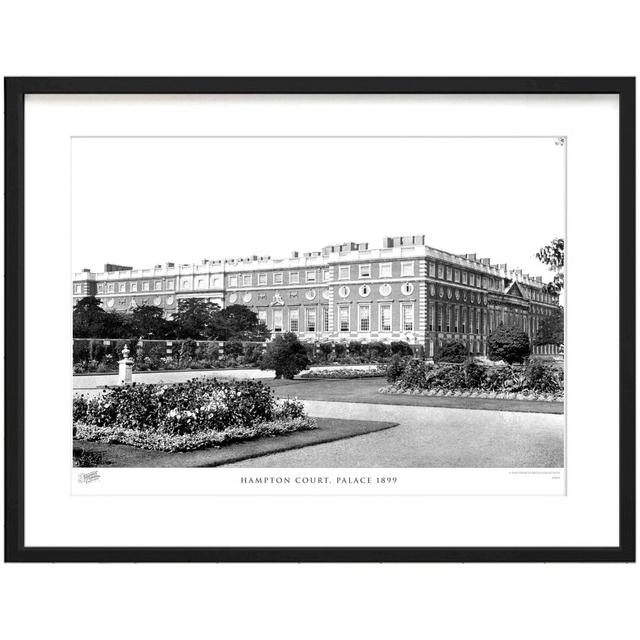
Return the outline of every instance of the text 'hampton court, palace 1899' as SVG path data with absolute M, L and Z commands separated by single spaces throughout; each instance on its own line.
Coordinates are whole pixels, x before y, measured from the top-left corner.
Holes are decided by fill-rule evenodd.
M 199 264 L 167 264 L 140 270 L 118 265 L 106 265 L 103 272 L 97 273 L 87 270 L 74 274 L 73 300 L 92 295 L 99 297 L 106 309 L 125 312 L 144 304 L 160 306 L 169 314 L 176 311 L 179 299 L 198 297 L 225 306 L 238 303 L 252 308 L 273 333 L 292 331 L 304 340 L 404 340 L 412 344 L 422 344 L 431 356 L 435 346 L 449 340 L 460 340 L 467 344 L 472 354 L 486 354 L 486 341 L 492 330 L 502 323 L 516 325 L 533 337 L 543 318 L 558 308 L 558 296 L 547 291 L 540 277 L 533 278 L 504 264 L 492 265 L 488 258 L 476 258 L 475 254 L 457 255 L 426 246 L 424 236 L 384 237 L 382 249 L 370 249 L 366 243 L 347 243 L 325 247 L 322 251 L 299 254 L 295 251 L 288 260 L 256 256 L 223 260 L 204 260 Z

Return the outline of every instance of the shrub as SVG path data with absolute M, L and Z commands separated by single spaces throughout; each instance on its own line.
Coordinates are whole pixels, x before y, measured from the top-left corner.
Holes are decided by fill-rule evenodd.
M 228 341 L 224 343 L 224 353 L 225 357 L 234 357 L 236 358 L 244 354 L 244 350 L 243 343 L 239 340 L 234 339 Z
M 386 375 L 388 383 L 395 383 L 403 374 L 408 361 L 407 359 L 396 353 L 392 358 L 387 368 Z
M 464 343 L 455 341 L 449 341 L 444 343 L 441 347 L 439 347 L 434 355 L 434 362 L 463 363 L 467 357 L 467 348 Z
M 428 388 L 427 377 L 431 369 L 431 365 L 423 360 L 415 359 L 410 359 L 406 364 L 404 370 L 398 380 L 398 384 L 403 388 L 408 389 L 423 389 Z
M 307 355 L 305 347 L 293 333 L 286 333 L 278 336 L 268 344 L 267 349 L 262 359 L 261 365 L 261 369 L 274 369 L 276 378 L 292 379 L 297 374 L 308 367 L 310 361 Z
M 364 353 L 364 348 L 362 342 L 355 340 L 353 340 L 348 343 L 348 351 L 351 356 L 360 356 Z
M 531 353 L 530 341 L 526 333 L 516 327 L 501 325 L 489 336 L 488 343 L 488 355 L 491 360 L 503 360 L 509 364 L 523 362 Z
M 524 374 L 526 382 L 528 388 L 533 389 L 537 391 L 555 394 L 561 392 L 564 388 L 564 372 L 562 368 L 557 368 L 553 365 L 533 360 L 528 363 L 525 369 Z
M 471 361 L 464 369 L 465 383 L 465 389 L 479 389 L 484 387 L 486 380 L 486 367 L 481 366 Z
M 390 349 L 389 345 L 383 342 L 378 341 L 374 341 L 367 344 L 367 351 L 368 357 L 370 361 L 380 361 L 384 359 L 389 356 Z
M 86 398 L 82 395 L 73 398 L 72 408 L 72 412 L 73 422 L 75 423 L 80 421 L 84 421 L 87 413 L 87 402 Z
M 180 365 L 187 368 L 195 357 L 197 348 L 197 344 L 195 340 L 191 339 L 188 339 L 183 341 L 181 345 L 179 359 Z
M 334 346 L 334 351 L 337 359 L 341 358 L 345 355 L 347 350 L 347 346 L 345 342 L 336 342 Z
M 89 340 L 74 339 L 73 344 L 73 362 L 75 363 L 88 361 L 90 357 Z
M 325 361 L 327 361 L 329 357 L 333 350 L 333 342 L 320 342 L 318 346 L 318 352 L 321 358 Z
M 262 358 L 264 348 L 262 344 L 252 344 L 250 343 L 246 345 L 244 355 L 245 353 L 245 360 L 248 364 L 252 364 L 254 365 L 259 364 Z
M 540 393 L 561 396 L 564 390 L 564 375 L 562 369 L 555 365 L 536 361 L 530 363 L 525 367 L 519 365 L 513 366 L 509 365 L 493 366 L 470 363 L 465 366 L 451 363 L 440 363 L 431 365 L 416 358 L 403 363 L 393 359 L 388 368 L 388 381 L 400 390 L 417 390 L 470 391 L 506 393 Z
M 298 419 L 306 416 L 303 403 L 295 398 L 293 399 L 284 399 L 278 404 L 274 413 L 276 419 L 284 420 L 285 419 Z
M 212 366 L 219 358 L 219 343 L 214 343 L 208 342 L 200 345 L 198 352 L 201 358 L 206 361 Z
M 305 352 L 310 363 L 313 362 L 315 355 L 315 347 L 314 343 L 308 342 L 303 342 L 302 344 L 304 348 Z
M 393 341 L 390 345 L 390 352 L 392 355 L 413 356 L 413 351 L 410 345 L 403 341 Z
M 158 369 L 160 365 L 162 358 L 165 356 L 166 350 L 163 346 L 157 344 L 152 346 L 149 350 L 148 356 L 153 369 Z
M 448 363 L 444 363 L 430 367 L 427 373 L 426 380 L 426 388 L 433 388 L 449 390 L 464 389 L 466 383 L 464 368 L 460 365 Z
M 74 399 L 74 425 L 77 438 L 105 442 L 130 444 L 136 446 L 169 451 L 186 450 L 218 445 L 229 441 L 287 432 L 300 429 L 314 428 L 314 424 L 304 413 L 303 405 L 295 400 L 277 403 L 270 388 L 257 381 L 220 381 L 213 379 L 199 379 L 176 385 L 134 385 L 114 388 L 86 401 L 80 398 Z

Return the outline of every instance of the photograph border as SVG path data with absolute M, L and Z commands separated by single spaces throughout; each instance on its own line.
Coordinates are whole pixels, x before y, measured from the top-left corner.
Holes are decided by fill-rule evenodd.
M 168 77 L 29 77 L 5 79 L 5 562 L 635 562 L 635 171 L 635 77 L 460 77 L 440 78 L 418 77 L 224 77 L 216 78 Z M 608 547 L 26 547 L 24 533 L 25 502 L 24 481 L 25 457 L 24 436 L 24 195 L 24 110 L 26 94 L 440 94 L 617 94 L 619 99 L 619 205 L 620 239 L 619 284 L 620 295 L 619 348 L 619 545 Z

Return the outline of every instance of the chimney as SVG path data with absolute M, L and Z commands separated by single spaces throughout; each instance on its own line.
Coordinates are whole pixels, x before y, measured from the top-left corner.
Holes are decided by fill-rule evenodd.
M 83 267 L 82 272 L 87 273 L 91 273 L 91 270 L 88 268 L 84 268 Z
M 173 268 L 175 267 L 175 263 L 171 262 L 166 262 L 165 265 L 166 268 Z
M 382 243 L 382 247 L 386 249 L 387 248 L 392 248 L 393 246 L 393 239 L 390 237 L 384 237 Z
M 295 259 L 299 257 L 299 253 L 296 251 L 292 251 L 291 254 L 291 259 Z
M 490 258 L 481 258 L 480 261 L 483 265 L 485 265 L 489 266 L 490 264 Z
M 474 253 L 472 254 L 466 254 L 466 258 L 469 260 L 476 261 L 476 254 Z

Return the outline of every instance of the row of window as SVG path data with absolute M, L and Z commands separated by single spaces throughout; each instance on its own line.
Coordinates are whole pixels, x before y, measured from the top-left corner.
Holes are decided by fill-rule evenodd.
M 318 324 L 317 308 L 306 308 L 302 318 L 301 309 L 288 309 L 289 332 L 316 332 Z M 400 309 L 400 330 L 404 332 L 415 331 L 414 304 L 401 304 Z M 389 332 L 393 331 L 392 308 L 390 304 L 380 304 L 378 308 L 378 327 L 380 332 Z M 371 305 L 359 305 L 358 310 L 356 331 L 361 332 L 371 332 L 372 311 Z M 351 311 L 349 306 L 338 306 L 337 311 L 337 331 L 342 332 L 351 332 Z M 275 332 L 281 332 L 285 330 L 283 309 L 273 309 L 271 329 Z M 320 324 L 320 331 L 329 332 L 329 307 L 324 305 L 321 309 Z M 257 315 L 260 321 L 267 323 L 267 310 L 260 310 Z
M 246 287 L 254 286 L 254 281 L 253 274 L 246 274 L 242 275 L 228 275 L 228 287 L 237 287 L 239 286 Z M 272 285 L 284 285 L 284 272 L 276 272 L 272 274 Z M 305 272 L 305 283 L 317 283 L 317 271 L 311 270 Z M 300 284 L 300 272 L 290 272 L 288 275 L 288 284 Z M 256 282 L 258 286 L 266 286 L 268 283 L 268 273 L 258 273 Z M 330 276 L 329 270 L 322 270 L 322 281 L 330 281 Z
M 154 291 L 163 291 L 163 283 L 160 279 L 152 283 L 151 281 L 144 281 L 140 283 L 136 282 L 129 282 L 129 292 L 134 293 L 139 291 L 146 292 L 153 290 Z M 97 283 L 97 294 L 127 293 L 127 282 L 122 282 L 119 283 Z M 175 280 L 166 280 L 166 290 L 175 290 Z M 75 290 L 76 293 L 80 293 L 80 285 L 76 285 Z M 141 288 L 139 290 L 139 284 L 141 284 Z
M 501 290 L 502 284 L 502 279 L 468 272 L 438 263 L 428 262 L 428 275 L 431 277 L 471 286 L 475 286 L 490 290 Z M 555 296 L 542 291 L 530 290 L 531 300 L 551 303 L 556 301 Z
M 192 290 L 192 288 L 203 290 L 210 288 L 222 288 L 222 280 L 221 276 L 213 276 L 210 283 L 208 277 L 199 277 L 195 279 L 195 283 L 191 278 L 185 278 L 181 280 L 181 290 Z M 134 281 L 128 283 L 128 292 L 133 293 L 151 291 L 163 291 L 163 280 L 156 280 L 154 281 L 144 281 L 140 282 Z M 98 294 L 123 293 L 127 292 L 127 282 L 120 282 L 118 283 L 97 283 L 97 290 Z M 175 290 L 175 279 L 165 280 L 164 289 L 171 291 Z M 75 293 L 81 293 L 81 285 L 75 285 Z
M 289 332 L 295 332 L 305 331 L 308 332 L 316 332 L 317 326 L 318 316 L 316 308 L 307 308 L 302 319 L 300 309 L 288 309 Z M 284 331 L 284 314 L 283 309 L 274 309 L 272 319 L 273 320 L 271 328 L 274 332 L 280 332 Z M 321 320 L 320 331 L 329 332 L 329 308 L 326 306 L 321 308 Z M 265 309 L 258 311 L 258 320 L 267 325 L 267 313 Z M 300 324 L 302 320 L 305 324 Z
M 228 275 L 228 287 L 244 287 L 255 286 L 265 286 L 269 285 L 267 273 L 258 273 L 254 284 L 254 274 Z M 338 280 L 351 280 L 353 276 L 352 269 L 357 267 L 357 278 L 373 278 L 372 264 L 360 264 L 358 265 L 338 265 Z M 381 263 L 377 265 L 377 278 L 392 278 L 392 263 Z M 400 268 L 400 277 L 411 277 L 415 275 L 415 269 L 414 262 L 402 262 Z M 318 270 L 305 270 L 303 280 L 307 283 L 318 283 Z M 301 273 L 297 271 L 287 272 L 287 284 L 301 284 Z M 271 285 L 285 285 L 285 274 L 282 272 L 272 272 Z M 321 282 L 327 282 L 331 280 L 331 269 L 321 269 Z
M 501 286 L 501 279 L 490 277 L 458 269 L 438 263 L 428 262 L 428 276 L 440 279 L 458 283 L 465 285 L 481 287 L 485 289 L 492 289 L 499 290 Z
M 518 326 L 524 329 L 529 328 L 529 334 L 535 331 L 539 325 L 538 318 L 525 314 L 506 311 L 482 310 L 477 308 L 455 305 L 442 305 L 430 304 L 428 308 L 427 326 L 429 331 L 478 334 L 483 333 L 491 333 L 501 323 Z
M 487 312 L 478 308 L 455 305 L 436 305 L 432 303 L 428 308 L 428 320 L 427 324 L 430 331 L 462 333 L 473 333 L 477 334 L 481 333 L 484 327 L 486 332 L 487 322 Z
M 481 277 L 474 274 L 446 267 L 446 279 L 472 286 L 483 286 L 487 288 L 498 287 L 499 280 L 485 277 L 481 283 Z M 361 265 L 343 265 L 338 267 L 338 280 L 352 280 L 351 267 L 358 267 L 360 278 L 370 278 L 372 275 L 370 263 Z M 129 292 L 163 291 L 163 283 L 161 279 L 155 281 L 129 282 Z M 247 287 L 254 286 L 254 278 L 252 273 L 242 275 L 228 275 L 228 287 Z M 127 293 L 127 282 L 120 283 L 98 283 L 97 289 L 98 294 Z M 186 278 L 181 281 L 181 290 L 191 290 L 194 283 L 196 289 L 203 290 L 209 288 L 209 282 L 207 278 L 196 278 L 195 283 L 190 278 Z M 556 297 L 548 293 L 531 290 L 531 299 L 538 302 L 556 303 Z M 401 277 L 414 277 L 414 262 L 402 262 L 401 267 Z M 391 271 L 392 263 L 382 263 L 378 265 L 378 278 L 384 278 L 391 277 Z M 312 284 L 317 282 L 317 270 L 304 271 L 305 282 Z M 272 285 L 284 285 L 284 272 L 274 272 L 272 276 Z M 293 285 L 300 284 L 300 272 L 289 272 L 287 284 Z M 257 286 L 264 286 L 268 285 L 268 273 L 258 273 L 257 278 Z M 210 284 L 211 288 L 221 288 L 221 276 L 214 276 Z M 165 280 L 165 289 L 171 291 L 175 290 L 175 279 Z M 330 281 L 330 270 L 326 269 L 322 271 L 322 282 Z M 78 295 L 82 293 L 82 284 L 74 284 L 74 293 Z M 429 275 L 434 276 L 436 267 L 435 263 L 429 263 Z M 442 277 L 440 271 L 445 269 L 443 265 L 438 265 L 438 277 Z M 449 271 L 452 271 L 453 276 L 449 278 Z

